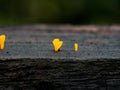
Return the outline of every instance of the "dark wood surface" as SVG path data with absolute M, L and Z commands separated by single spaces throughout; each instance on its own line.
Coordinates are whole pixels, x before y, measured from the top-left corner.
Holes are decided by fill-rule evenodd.
M 1 88 L 5 88 L 7 90 L 10 88 L 13 90 L 25 89 L 40 90 L 75 90 L 119 90 L 120 88 L 120 60 L 111 60 L 85 61 L 71 61 L 61 60 L 63 61 L 57 60 L 39 60 L 41 59 L 36 60 L 24 59 L 25 60 L 21 60 L 1 61 L 0 64 L 0 84 Z

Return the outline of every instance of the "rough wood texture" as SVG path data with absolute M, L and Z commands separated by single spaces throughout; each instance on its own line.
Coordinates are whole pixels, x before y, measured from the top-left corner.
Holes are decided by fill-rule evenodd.
M 97 59 L 119 59 L 120 57 L 120 31 L 118 28 L 118 26 L 109 26 L 111 27 L 106 26 L 100 27 L 90 26 L 78 27 L 69 26 L 58 26 L 58 29 L 57 26 L 44 26 L 44 28 L 40 25 L 33 25 L 29 26 L 4 27 L 0 29 L 0 33 L 2 34 L 6 34 L 7 36 L 7 38 L 4 50 L 0 52 L 0 58 L 1 60 L 12 59 L 20 59 L 25 58 L 36 59 L 34 58 L 44 59 L 48 58 L 49 59 L 76 59 L 80 60 Z M 52 40 L 57 37 L 64 41 L 64 42 L 60 52 L 56 54 L 56 53 L 53 52 Z M 73 46 L 76 41 L 79 45 L 79 51 L 76 53 L 74 50 Z M 95 29 L 95 32 L 91 31 Z M 114 28 L 115 30 L 115 31 L 113 30 Z
M 7 39 L 4 51 L 0 51 L 0 90 L 120 90 L 120 26 L 73 26 L 67 25 L 69 26 L 56 26 L 36 25 L 26 26 L 18 26 L 0 27 L 0 34 L 7 34 Z M 64 45 L 59 53 L 54 53 L 53 48 L 51 42 L 54 37 L 60 37 L 64 41 Z M 78 52 L 74 52 L 73 47 L 74 42 L 78 42 L 80 46 Z
M 22 88 L 20 89 L 29 90 L 34 90 L 38 89 L 45 90 L 88 90 L 119 90 L 120 88 L 120 60 L 108 60 L 82 61 L 77 61 L 69 60 L 71 61 L 61 60 L 39 60 L 41 59 L 35 60 L 29 60 L 25 59 L 23 60 L 19 60 L 1 61 L 0 64 L 0 82 L 1 88 L 6 87 L 6 89 L 12 88 L 10 89 L 15 90 Z

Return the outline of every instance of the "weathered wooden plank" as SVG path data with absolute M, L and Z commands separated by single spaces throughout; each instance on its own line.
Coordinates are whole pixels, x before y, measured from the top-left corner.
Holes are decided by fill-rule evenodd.
M 6 34 L 7 38 L 4 50 L 0 51 L 0 90 L 20 90 L 18 89 L 26 90 L 37 90 L 41 89 L 48 90 L 104 90 L 120 90 L 120 30 L 119 26 L 87 26 L 89 27 L 83 26 L 74 26 L 76 27 L 70 26 L 47 26 L 35 25 L 29 26 L 16 26 L 4 27 L 0 28 L 0 34 Z M 59 53 L 54 53 L 51 41 L 56 37 L 58 37 L 64 41 L 64 44 Z M 74 53 L 73 45 L 75 42 L 79 42 L 79 51 Z

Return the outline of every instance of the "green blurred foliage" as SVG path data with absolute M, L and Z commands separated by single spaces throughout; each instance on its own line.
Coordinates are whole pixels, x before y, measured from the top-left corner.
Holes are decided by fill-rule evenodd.
M 120 11 L 119 13 L 120 5 L 120 0 L 0 0 L 0 23 L 1 25 L 8 24 L 15 24 L 34 23 L 48 23 L 52 24 L 52 23 L 56 24 L 60 23 L 79 24 L 107 24 L 120 23 Z

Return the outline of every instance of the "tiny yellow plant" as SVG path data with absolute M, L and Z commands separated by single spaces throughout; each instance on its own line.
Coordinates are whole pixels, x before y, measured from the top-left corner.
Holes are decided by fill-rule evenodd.
M 5 35 L 0 35 L 0 50 L 4 49 L 4 45 L 6 37 Z
M 75 43 L 74 46 L 74 50 L 77 51 L 78 51 L 78 43 Z
M 61 47 L 62 47 L 63 43 L 64 42 L 59 39 L 60 38 L 55 38 L 52 42 L 54 47 L 54 51 L 57 52 L 58 52 Z

